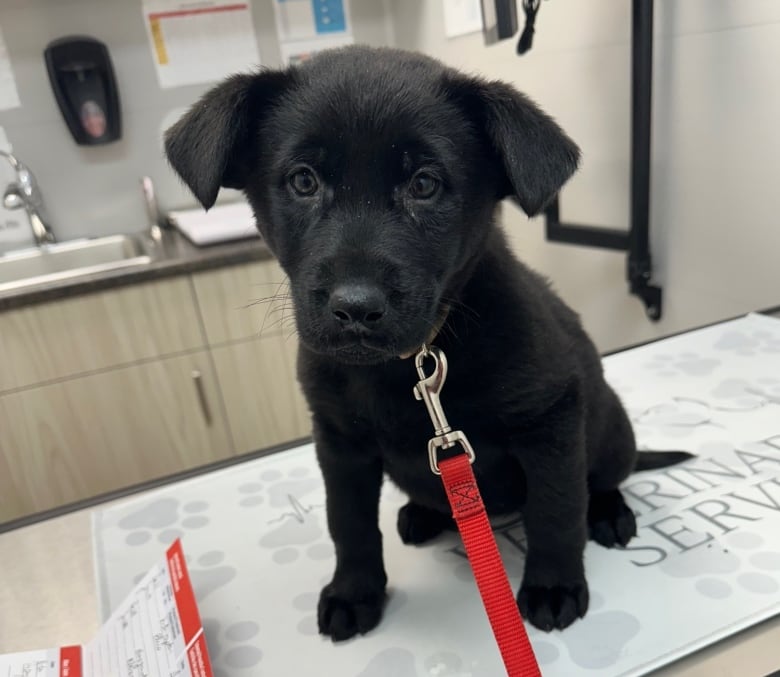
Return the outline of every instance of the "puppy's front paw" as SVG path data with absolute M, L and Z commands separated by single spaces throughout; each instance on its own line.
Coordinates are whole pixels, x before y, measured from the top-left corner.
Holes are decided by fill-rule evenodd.
M 359 633 L 363 634 L 376 627 L 381 618 L 385 599 L 384 591 L 376 593 L 367 593 L 353 597 L 347 594 L 337 592 L 333 583 L 324 587 L 321 593 L 318 608 L 318 624 L 320 633 L 331 637 L 333 641 L 341 641 L 346 640 Z
M 522 616 L 539 629 L 548 632 L 554 629 L 564 629 L 577 619 L 584 616 L 588 608 L 589 598 L 587 583 L 583 581 L 572 586 L 558 586 L 550 587 L 527 585 L 521 586 L 517 596 L 517 602 Z
M 417 545 L 424 543 L 437 536 L 446 528 L 453 524 L 452 518 L 410 501 L 399 509 L 397 523 L 398 533 L 403 543 Z

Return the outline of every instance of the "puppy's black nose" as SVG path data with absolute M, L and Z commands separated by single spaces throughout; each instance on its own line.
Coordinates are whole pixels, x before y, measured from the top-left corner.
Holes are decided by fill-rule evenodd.
M 330 296 L 328 306 L 335 319 L 344 327 L 360 325 L 373 330 L 380 323 L 385 314 L 387 302 L 385 294 L 376 286 L 364 283 L 341 284 L 334 289 Z

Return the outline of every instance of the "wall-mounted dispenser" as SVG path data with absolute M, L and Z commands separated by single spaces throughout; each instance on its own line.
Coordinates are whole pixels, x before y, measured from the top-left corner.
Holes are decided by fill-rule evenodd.
M 115 141 L 121 137 L 121 118 L 119 96 L 113 68 L 106 45 L 93 38 L 84 36 L 62 37 L 50 43 L 43 52 L 51 85 L 62 115 L 76 143 L 82 145 L 98 145 Z

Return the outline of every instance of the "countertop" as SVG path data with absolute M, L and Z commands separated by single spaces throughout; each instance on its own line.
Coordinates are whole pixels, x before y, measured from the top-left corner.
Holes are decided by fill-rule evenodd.
M 267 259 L 273 257 L 265 242 L 258 237 L 205 246 L 196 246 L 174 229 L 166 228 L 159 242 L 145 236 L 144 245 L 152 259 L 150 263 L 136 266 L 64 279 L 35 286 L 26 287 L 0 293 L 0 311 L 12 309 L 74 295 L 98 291 L 106 289 L 219 267 Z
M 86 642 L 97 633 L 99 616 L 96 578 L 94 573 L 91 528 L 91 509 L 84 509 L 5 533 L 0 534 L 0 561 L 2 565 L 2 585 L 0 589 L 0 654 Z M 773 618 L 652 673 L 656 677 L 763 677 L 778 668 L 777 639 L 780 635 L 780 618 Z

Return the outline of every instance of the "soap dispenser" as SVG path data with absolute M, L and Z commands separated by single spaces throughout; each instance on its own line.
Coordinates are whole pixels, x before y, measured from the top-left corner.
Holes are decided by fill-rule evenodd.
M 96 145 L 109 143 L 121 138 L 121 117 L 118 91 L 113 68 L 107 47 L 101 42 L 93 38 L 84 36 L 70 36 L 55 40 L 45 48 L 44 57 L 51 85 L 57 102 L 64 119 L 76 143 L 80 145 Z

